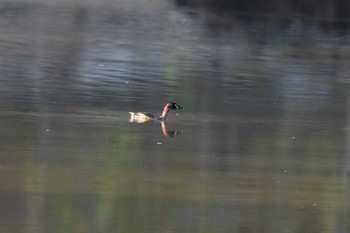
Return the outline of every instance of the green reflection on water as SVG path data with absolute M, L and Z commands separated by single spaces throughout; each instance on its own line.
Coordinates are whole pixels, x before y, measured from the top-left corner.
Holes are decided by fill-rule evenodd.
M 28 129 L 22 132 L 22 127 L 15 128 L 13 124 L 8 124 L 14 131 L 3 125 L 3 129 L 12 135 L 24 135 L 18 140 L 12 141 L 12 149 L 6 148 L 11 157 L 4 157 L 2 172 L 8 179 L 3 181 L 2 190 L 6 192 L 19 193 L 24 197 L 13 196 L 12 202 L 23 202 L 25 206 L 18 206 L 14 211 L 23 213 L 26 227 L 53 232 L 75 231 L 86 232 L 95 228 L 103 231 L 142 232 L 186 231 L 197 232 L 225 232 L 229 230 L 270 232 L 280 228 L 284 224 L 299 228 L 322 232 L 333 227 L 337 219 L 335 215 L 347 216 L 349 203 L 346 177 L 343 170 L 342 158 L 336 155 L 341 145 L 336 136 L 332 137 L 292 138 L 283 130 L 283 126 L 270 128 L 266 125 L 253 133 L 242 137 L 238 145 L 225 145 L 232 149 L 237 148 L 232 154 L 220 152 L 213 153 L 216 143 L 222 145 L 222 140 L 212 141 L 213 145 L 207 150 L 200 152 L 192 144 L 198 142 L 192 131 L 173 139 L 164 138 L 157 124 L 145 126 L 120 122 L 89 127 L 95 122 L 80 124 L 74 121 L 61 121 L 54 123 L 49 132 L 43 127 L 39 127 L 38 120 L 21 120 L 15 119 L 16 123 Z M 306 224 L 311 220 L 317 223 L 310 226 Z
M 1 208 L 2 230 L 10 232 L 34 231 L 39 232 L 292 232 L 330 232 L 337 228 L 341 232 L 349 232 L 349 201 L 346 117 L 346 90 L 341 88 L 336 78 L 332 79 L 327 76 L 347 72 L 346 59 L 348 55 L 346 48 L 321 43 L 338 39 L 315 34 L 318 43 L 305 52 L 303 47 L 287 46 L 282 48 L 265 38 L 264 43 L 248 44 L 244 37 L 251 29 L 232 40 L 234 35 L 244 31 L 220 32 L 229 35 L 216 38 L 216 32 L 206 41 L 202 33 L 192 34 L 193 30 L 167 32 L 164 25 L 157 29 L 159 19 L 150 17 L 155 13 L 143 13 L 152 20 L 150 34 L 145 33 L 143 20 L 132 17 L 104 9 L 92 15 L 82 9 L 87 20 L 69 15 L 69 9 L 29 8 L 19 5 L 10 7 L 1 22 L 9 25 L 1 36 L 7 42 L 17 39 L 16 43 L 2 44 L 3 69 L 8 73 L 2 76 L 1 109 L 1 205 L 11 208 Z M 105 108 L 122 111 L 146 99 L 148 103 L 161 102 L 159 96 L 166 98 L 180 97 L 186 109 L 184 120 L 174 124 L 184 130 L 184 134 L 175 139 L 164 139 L 158 124 L 145 126 L 128 124 L 126 119 L 109 117 L 110 113 Z M 180 13 L 171 12 L 172 25 L 192 23 L 197 31 L 196 21 L 183 21 L 186 15 L 175 16 Z M 173 54 L 165 68 L 160 66 L 164 61 L 157 56 Z M 159 32 L 164 33 L 163 48 L 153 36 Z M 143 28 L 128 33 L 123 24 Z M 22 26 L 32 21 L 31 30 L 23 30 Z M 17 21 L 22 9 L 27 15 Z M 56 29 L 54 34 L 47 35 L 47 30 Z M 86 108 L 93 112 L 93 116 L 85 113 Z M 40 12 L 42 19 L 34 21 Z M 347 77 L 336 77 L 345 82 Z M 183 40 L 176 43 L 179 34 Z M 335 46 L 338 52 L 328 48 Z M 164 75 L 164 83 L 158 81 Z

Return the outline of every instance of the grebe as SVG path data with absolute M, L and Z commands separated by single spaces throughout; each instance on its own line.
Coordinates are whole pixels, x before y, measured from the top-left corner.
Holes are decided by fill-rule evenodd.
M 154 120 L 163 121 L 164 121 L 167 119 L 167 115 L 170 110 L 175 109 L 184 109 L 177 104 L 178 103 L 172 102 L 168 102 L 164 107 L 161 115 L 159 116 L 156 115 L 152 113 L 144 112 L 139 112 L 135 113 L 133 112 L 129 112 L 130 116 L 130 122 L 143 123 Z

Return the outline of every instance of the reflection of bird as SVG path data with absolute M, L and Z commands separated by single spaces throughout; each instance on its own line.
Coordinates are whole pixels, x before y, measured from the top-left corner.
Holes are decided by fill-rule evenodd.
M 167 129 L 167 127 L 166 122 L 162 121 L 160 122 L 161 124 L 161 126 L 163 134 L 166 137 L 174 137 L 179 135 L 182 134 L 182 131 L 170 130 Z
M 130 116 L 130 122 L 143 123 L 150 121 L 155 120 L 163 121 L 167 119 L 167 115 L 170 110 L 175 109 L 184 109 L 178 105 L 179 104 L 172 102 L 168 102 L 163 109 L 162 114 L 161 116 L 158 116 L 152 113 L 144 112 L 139 112 L 135 113 L 133 112 L 129 112 Z

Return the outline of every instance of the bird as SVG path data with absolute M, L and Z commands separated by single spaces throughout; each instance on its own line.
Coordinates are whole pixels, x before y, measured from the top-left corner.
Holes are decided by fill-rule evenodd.
M 161 115 L 160 116 L 152 113 L 146 112 L 129 112 L 130 116 L 130 122 L 143 123 L 150 121 L 166 121 L 168 113 L 170 110 L 183 109 L 183 107 L 179 106 L 177 103 L 173 102 L 168 102 L 164 107 Z

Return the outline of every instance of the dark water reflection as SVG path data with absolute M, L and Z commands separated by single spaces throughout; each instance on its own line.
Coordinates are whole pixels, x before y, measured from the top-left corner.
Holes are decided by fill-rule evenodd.
M 84 5 L 63 3 L 43 4 L 38 0 L 33 3 L 0 3 L 0 26 L 2 32 L 0 36 L 0 123 L 1 135 L 0 178 L 1 230 L 9 232 L 349 232 L 349 155 L 348 94 L 350 50 L 347 33 L 323 32 L 314 24 L 304 24 L 297 20 L 277 32 L 258 24 L 244 24 L 230 21 L 231 27 L 223 27 L 206 12 L 174 6 L 172 2 L 154 1 L 138 4 L 131 2 L 101 5 L 91 2 Z M 168 100 L 177 101 L 186 110 L 170 113 L 165 132 L 176 134 L 176 137 L 164 137 L 164 127 L 158 122 L 136 124 L 128 122 L 128 111 L 145 111 L 158 112 Z

